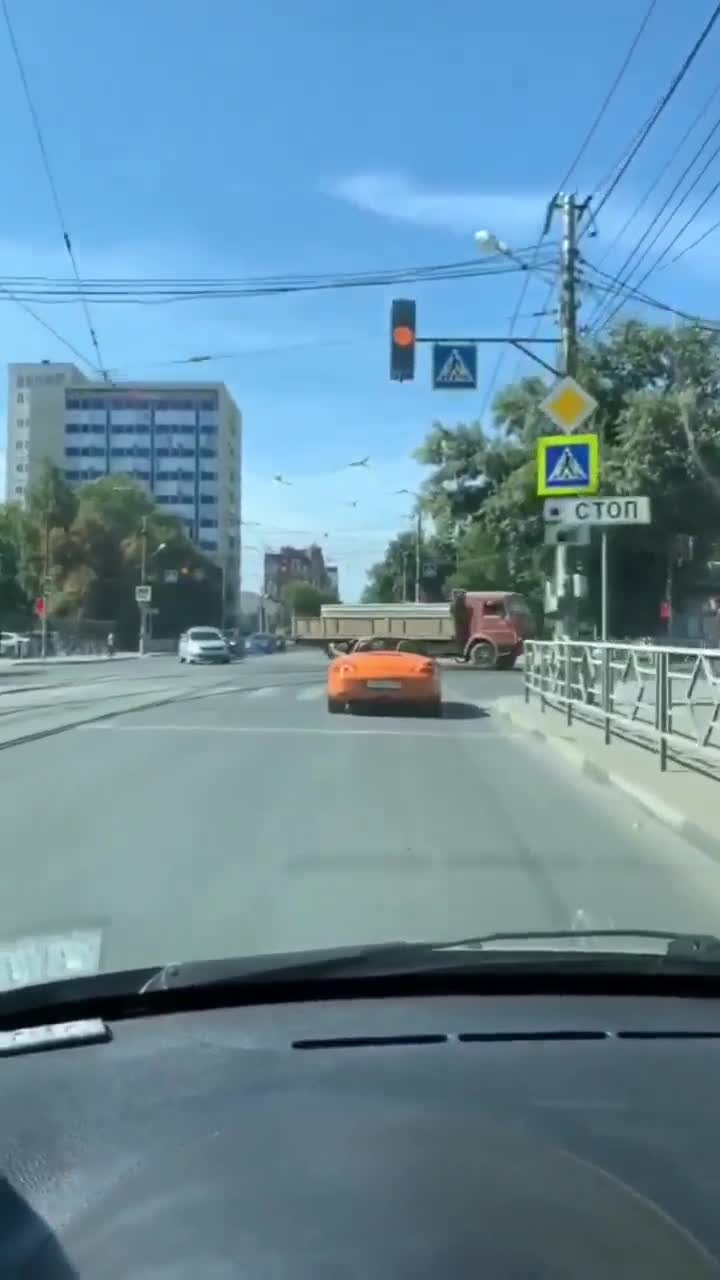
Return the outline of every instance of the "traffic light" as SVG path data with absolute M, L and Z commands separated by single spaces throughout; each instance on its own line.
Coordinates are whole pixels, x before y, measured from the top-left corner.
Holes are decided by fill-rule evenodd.
M 391 355 L 390 374 L 391 380 L 400 381 L 413 380 L 415 371 L 416 319 L 416 305 L 414 300 L 396 299 L 391 303 Z

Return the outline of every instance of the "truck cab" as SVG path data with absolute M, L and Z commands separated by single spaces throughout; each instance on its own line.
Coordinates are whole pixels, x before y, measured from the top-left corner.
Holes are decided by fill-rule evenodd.
M 458 641 L 465 661 L 478 668 L 507 670 L 512 668 L 523 649 L 524 640 L 532 635 L 533 623 L 531 610 L 525 598 L 518 593 L 507 591 L 466 592 L 458 591 L 453 594 L 452 606 Z

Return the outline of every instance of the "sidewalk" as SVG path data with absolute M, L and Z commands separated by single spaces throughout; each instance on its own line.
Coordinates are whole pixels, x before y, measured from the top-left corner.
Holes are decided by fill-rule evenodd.
M 105 653 L 97 654 L 66 656 L 58 656 L 18 658 L 0 658 L 0 674 L 8 669 L 21 668 L 25 670 L 31 670 L 37 667 L 43 668 L 50 666 L 98 663 L 108 663 L 132 659 L 137 660 L 141 656 L 136 652 L 118 652 L 110 659 Z
M 522 695 L 499 699 L 494 705 L 496 711 L 511 722 L 513 727 L 524 731 L 544 742 L 564 758 L 568 765 L 584 773 L 597 782 L 614 786 L 621 790 L 658 821 L 671 828 L 708 856 L 720 862 L 720 781 L 690 769 L 670 759 L 665 773 L 661 773 L 657 755 L 642 747 L 615 738 L 606 746 L 601 728 L 576 720 L 568 727 L 563 713 L 548 707 L 543 714 L 535 697 L 527 705 Z

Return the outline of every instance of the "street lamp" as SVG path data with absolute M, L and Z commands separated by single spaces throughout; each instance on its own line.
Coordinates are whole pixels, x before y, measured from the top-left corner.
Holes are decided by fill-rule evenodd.
M 501 254 L 511 256 L 509 249 L 506 243 L 498 238 L 495 233 L 487 229 L 482 229 L 475 232 L 474 238 L 479 248 L 484 252 L 495 254 Z
M 155 550 L 148 557 L 147 548 L 148 533 L 147 526 L 148 517 L 143 515 L 141 523 L 141 552 L 140 585 L 145 587 L 147 579 L 147 565 L 149 560 L 153 559 L 165 549 L 167 545 L 166 541 L 161 542 Z M 145 652 L 145 645 L 147 625 L 147 608 L 144 601 L 139 601 L 140 618 L 139 629 L 139 655 L 143 656 Z
M 475 232 L 474 237 L 476 244 L 481 251 L 493 255 L 500 255 L 515 263 L 524 271 L 530 271 L 528 264 L 515 254 L 506 243 L 493 232 L 487 229 L 482 229 Z

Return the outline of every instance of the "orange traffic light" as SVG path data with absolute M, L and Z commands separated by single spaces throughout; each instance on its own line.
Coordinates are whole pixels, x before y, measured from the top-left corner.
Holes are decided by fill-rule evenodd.
M 404 381 L 413 379 L 415 370 L 416 320 L 416 303 L 412 300 L 397 299 L 392 301 L 391 310 L 391 361 L 390 374 L 391 380 Z

